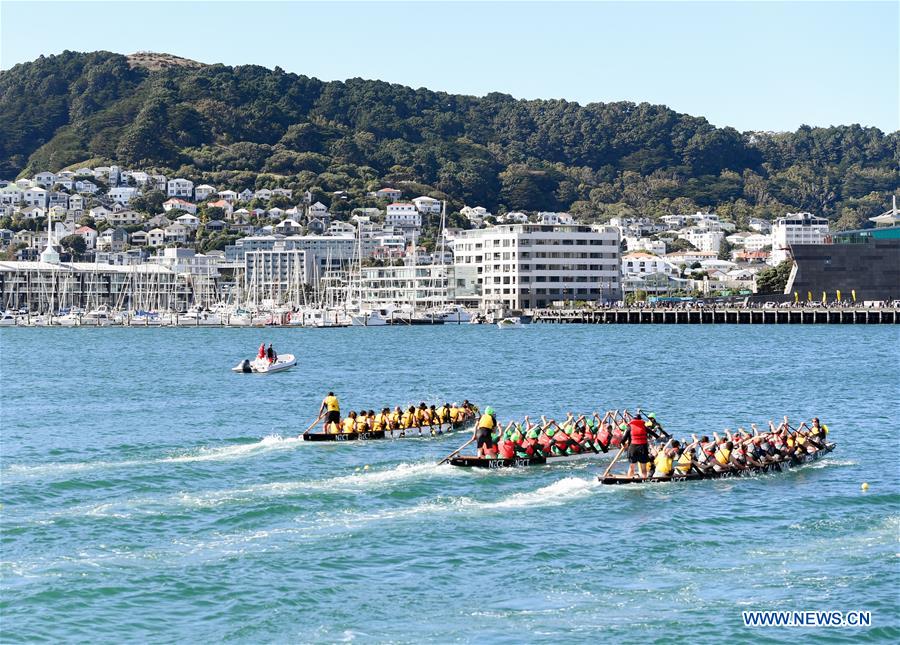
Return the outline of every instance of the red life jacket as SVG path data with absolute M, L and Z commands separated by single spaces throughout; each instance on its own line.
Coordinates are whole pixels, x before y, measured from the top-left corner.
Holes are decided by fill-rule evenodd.
M 584 438 L 589 441 L 593 442 L 595 440 L 595 436 L 593 432 L 589 429 L 588 429 L 584 431 Z
M 529 456 L 533 455 L 536 448 L 537 443 L 537 439 L 525 439 L 522 443 L 523 448 Z
M 565 449 L 569 442 L 569 437 L 566 433 L 561 430 L 557 430 L 552 439 L 556 444 L 559 449 Z
M 505 441 L 500 444 L 499 456 L 504 459 L 511 459 L 515 457 L 515 448 L 513 442 L 509 441 Z
M 497 444 L 495 444 L 489 447 L 485 446 L 483 449 L 485 457 L 490 458 L 496 458 L 498 454 Z
M 614 447 L 618 447 L 622 444 L 623 432 L 618 428 L 614 428 L 612 435 L 611 443 Z
M 540 446 L 544 447 L 548 447 L 552 442 L 551 437 L 544 432 L 542 432 L 539 436 L 537 441 Z
M 602 446 L 608 447 L 611 439 L 609 431 L 605 425 L 601 427 L 601 428 L 598 434 L 597 433 L 597 438 Z
M 647 431 L 645 423 L 642 419 L 632 419 L 629 424 L 631 435 L 631 445 L 647 445 Z

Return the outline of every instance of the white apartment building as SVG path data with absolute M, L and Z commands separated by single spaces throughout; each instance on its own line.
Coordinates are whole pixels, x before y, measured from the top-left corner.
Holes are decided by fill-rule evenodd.
M 718 253 L 724 238 L 724 232 L 716 230 L 708 230 L 701 228 L 691 228 L 681 232 L 678 236 L 679 239 L 685 239 L 700 251 L 709 251 Z
M 38 187 L 33 187 L 23 190 L 21 194 L 23 202 L 27 206 L 37 206 L 42 208 L 46 208 L 48 200 L 48 191 Z
M 411 265 L 379 267 L 363 267 L 361 271 L 360 290 L 362 303 L 366 306 L 377 308 L 408 304 L 418 309 L 424 309 L 452 302 L 464 302 L 477 301 L 477 296 L 474 271 L 444 264 Z
M 197 210 L 197 206 L 190 202 L 180 198 L 172 198 L 163 202 L 163 208 L 166 213 L 174 210 L 186 212 L 192 214 L 196 214 Z
M 626 244 L 626 247 L 629 252 L 644 251 L 659 255 L 664 255 L 667 247 L 665 241 L 661 240 L 654 240 L 650 238 L 644 237 L 624 236 L 623 238 Z
M 167 181 L 167 194 L 169 197 L 173 197 L 185 199 L 192 199 L 194 186 L 193 182 L 182 178 L 178 178 Z
M 422 218 L 420 213 L 414 204 L 408 203 L 391 203 L 386 208 L 386 213 L 385 222 L 386 226 L 393 226 L 404 230 L 404 232 L 421 228 L 422 222 Z
M 353 235 L 332 235 L 328 236 L 310 235 L 281 236 L 283 235 L 250 236 L 238 239 L 234 245 L 225 246 L 225 262 L 244 265 L 246 252 L 260 250 L 270 250 L 280 243 L 287 250 L 305 250 L 313 267 L 310 272 L 311 280 L 315 281 L 328 270 L 338 269 L 356 257 L 357 241 Z
M 621 294 L 619 231 L 614 227 L 595 228 L 578 225 L 513 224 L 474 230 L 461 231 L 454 241 L 454 266 L 463 269 L 474 268 L 480 288 L 480 303 L 483 308 L 504 307 L 511 309 L 537 308 L 551 306 L 553 302 L 569 300 L 602 301 L 620 300 Z
M 119 186 L 110 189 L 107 194 L 111 200 L 124 204 L 128 204 L 134 197 L 140 194 L 139 189 L 135 187 Z
M 790 257 L 790 247 L 794 245 L 817 244 L 823 243 L 829 232 L 828 220 L 808 213 L 789 213 L 785 217 L 777 219 L 772 226 L 771 233 L 772 254 L 771 259 L 772 264 L 777 264 Z
M 213 278 L 219 277 L 218 267 L 220 260 L 219 256 L 199 254 L 194 249 L 182 248 L 166 248 L 156 255 L 147 258 L 146 263 L 159 265 L 167 268 L 177 274 L 189 274 L 195 276 L 207 276 Z

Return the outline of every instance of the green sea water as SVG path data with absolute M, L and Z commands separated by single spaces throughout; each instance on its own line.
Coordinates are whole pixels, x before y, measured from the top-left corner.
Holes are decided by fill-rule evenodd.
M 885 326 L 531 326 L 519 331 L 464 325 L 432 328 L 266 329 L 0 329 L 0 638 L 1 642 L 438 642 L 505 643 L 656 642 L 896 642 L 900 637 L 900 468 L 898 464 L 900 404 L 900 329 Z M 338 394 L 345 410 L 411 403 L 469 400 L 496 408 L 500 419 L 622 408 L 653 410 L 676 436 L 761 423 L 787 415 L 796 421 L 819 415 L 838 448 L 824 459 L 792 471 L 741 480 L 604 488 L 596 479 L 609 459 L 505 471 L 468 471 L 434 463 L 466 440 L 467 434 L 351 444 L 317 444 L 297 440 L 330 388 Z M 745 629 L 740 611 L 756 609 L 872 611 L 868 628 Z M 299 357 L 299 367 L 266 377 L 228 371 L 263 342 Z

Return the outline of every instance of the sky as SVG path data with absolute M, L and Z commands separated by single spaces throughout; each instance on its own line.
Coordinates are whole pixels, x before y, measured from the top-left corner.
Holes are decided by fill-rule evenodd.
M 2 0 L 0 4 L 0 69 L 68 49 L 82 51 L 105 50 L 126 54 L 144 50 L 170 53 L 208 63 L 256 64 L 329 80 L 359 77 L 476 96 L 496 91 L 522 98 L 561 98 L 584 103 L 626 100 L 664 104 L 680 112 L 706 117 L 712 124 L 746 130 L 793 130 L 803 124 L 818 126 L 858 123 L 888 131 L 900 130 L 900 2 L 393 2 L 29 2 Z

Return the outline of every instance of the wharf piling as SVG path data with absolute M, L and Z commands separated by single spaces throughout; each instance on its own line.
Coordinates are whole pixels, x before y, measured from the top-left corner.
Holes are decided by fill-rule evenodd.
M 797 308 L 775 309 L 719 308 L 685 309 L 644 308 L 588 309 L 548 309 L 536 310 L 531 313 L 533 322 L 551 324 L 896 324 L 900 323 L 900 308 L 841 308 Z

